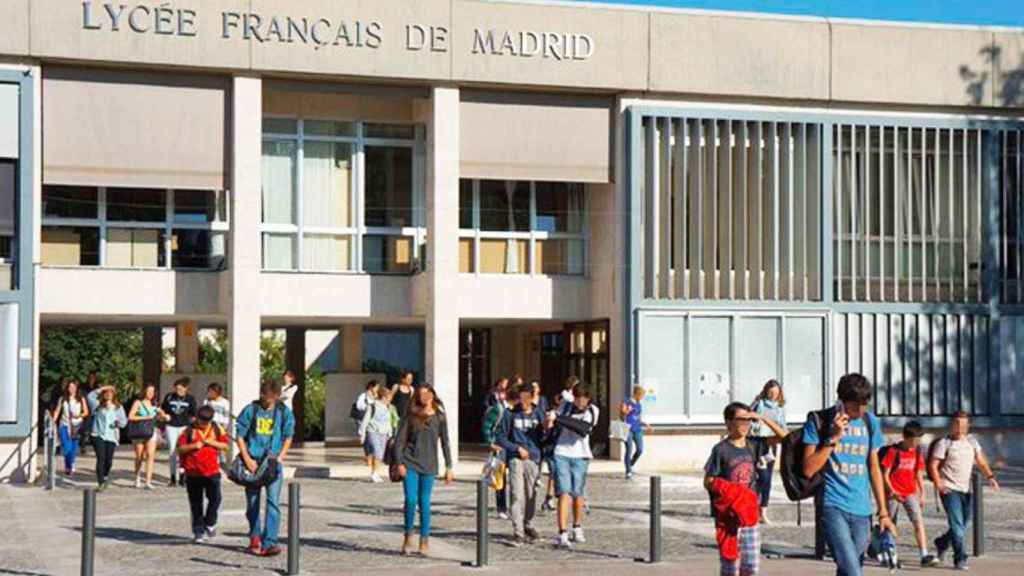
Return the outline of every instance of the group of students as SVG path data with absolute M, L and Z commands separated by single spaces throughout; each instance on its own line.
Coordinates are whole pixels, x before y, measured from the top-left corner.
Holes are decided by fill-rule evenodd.
M 800 452 L 800 472 L 807 480 L 820 476 L 821 527 L 840 576 L 860 576 L 872 529 L 872 515 L 877 518 L 878 530 L 897 537 L 895 521 L 900 507 L 904 509 L 914 528 L 923 567 L 942 563 L 952 548 L 954 569 L 967 570 L 964 537 L 971 505 L 970 479 L 976 464 L 994 489 L 1000 488 L 978 442 L 969 435 L 969 415 L 960 411 L 953 416 L 948 434 L 934 441 L 924 456 L 919 445 L 923 429 L 917 421 L 905 424 L 902 441 L 885 447 L 878 418 L 867 410 L 873 387 L 865 376 L 854 373 L 843 376 L 838 383 L 838 402 L 831 408 L 809 414 L 803 428 L 796 433 L 800 443 L 786 442 Z M 763 515 L 765 478 L 766 458 L 790 434 L 782 420 L 738 401 L 727 405 L 723 414 L 729 435 L 713 448 L 705 467 L 704 485 L 712 497 L 720 555 L 721 574 L 729 576 L 758 574 L 760 554 L 760 524 L 766 519 Z M 924 474 L 926 470 L 939 495 L 948 519 L 948 530 L 934 541 L 936 555 L 929 554 L 921 510 L 925 499 Z M 767 388 L 779 384 L 770 382 L 757 400 L 781 407 L 781 386 L 777 396 Z M 770 430 L 770 436 L 752 435 L 753 427 Z
M 544 506 L 547 510 L 557 509 L 556 519 L 557 531 L 555 545 L 565 548 L 586 542 L 583 523 L 586 512 L 586 483 L 590 463 L 593 458 L 589 437 L 599 418 L 599 409 L 593 402 L 590 390 L 575 377 L 569 377 L 551 406 L 542 394 L 539 383 L 525 384 L 520 376 L 498 379 L 487 399 L 483 425 L 484 438 L 496 458 L 507 465 L 508 480 L 497 493 L 497 505 L 500 518 L 511 517 L 513 532 L 512 545 L 517 547 L 537 541 L 540 535 L 534 526 L 543 466 L 547 466 L 549 478 Z

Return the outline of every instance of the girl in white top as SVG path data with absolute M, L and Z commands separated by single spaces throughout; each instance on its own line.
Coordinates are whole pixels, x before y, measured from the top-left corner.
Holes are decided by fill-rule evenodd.
M 54 422 L 58 425 L 58 431 L 65 465 L 64 470 L 65 475 L 70 476 L 74 474 L 79 441 L 79 430 L 89 413 L 88 405 L 82 397 L 77 380 L 70 380 L 63 383 L 62 394 L 52 414 Z

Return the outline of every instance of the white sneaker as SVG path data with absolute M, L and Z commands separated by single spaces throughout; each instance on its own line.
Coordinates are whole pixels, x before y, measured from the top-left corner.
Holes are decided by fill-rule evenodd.
M 499 512 L 497 517 L 501 520 L 507 520 L 509 519 L 509 515 L 505 512 Z
M 372 474 L 370 478 L 372 483 L 378 483 L 382 482 L 382 478 L 378 475 L 376 474 Z
M 555 543 L 556 547 L 568 549 L 572 547 L 569 539 L 569 534 L 566 532 L 562 532 L 555 538 Z
M 582 544 L 586 542 L 586 537 L 585 539 L 583 528 L 581 526 L 572 528 L 572 541 L 578 543 Z
M 135 490 L 136 489 L 140 489 L 142 486 L 142 481 L 141 477 L 136 477 L 134 485 Z

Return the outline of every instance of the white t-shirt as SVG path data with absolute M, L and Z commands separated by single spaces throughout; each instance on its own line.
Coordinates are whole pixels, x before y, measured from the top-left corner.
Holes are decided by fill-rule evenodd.
M 284 388 L 281 395 L 281 400 L 290 410 L 293 409 L 293 399 L 297 392 L 298 388 L 297 383 L 292 385 Z
M 589 436 L 582 436 L 573 431 L 563 427 L 559 433 L 553 455 L 569 458 L 577 458 L 592 459 L 593 455 L 590 446 Z M 599 414 L 599 408 L 592 403 L 583 412 L 573 413 L 576 406 L 572 404 L 564 405 L 559 411 L 560 415 L 568 415 L 573 418 L 585 421 L 593 425 L 597 425 Z
M 214 411 L 214 417 L 213 421 L 226 431 L 229 429 L 230 417 L 230 401 L 222 396 L 216 400 L 205 399 L 204 405 L 210 406 Z
M 564 402 L 572 404 L 574 400 L 574 395 L 572 390 L 566 389 L 562 389 L 561 396 Z
M 939 474 L 947 488 L 962 493 L 970 493 L 970 482 L 976 455 L 982 450 L 975 437 L 968 435 L 956 440 L 946 437 L 938 441 L 933 452 L 933 457 L 942 461 L 939 467 Z

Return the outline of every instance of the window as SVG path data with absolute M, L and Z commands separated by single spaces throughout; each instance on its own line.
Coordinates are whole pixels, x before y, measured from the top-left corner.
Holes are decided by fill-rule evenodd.
M 586 238 L 584 185 L 575 183 L 480 180 L 463 180 L 460 184 L 460 272 L 562 275 L 581 275 L 584 271 Z
M 263 268 L 267 270 L 295 270 L 333 272 L 408 273 L 415 271 L 420 260 L 418 248 L 423 242 L 422 183 L 421 137 L 412 125 L 369 124 L 326 120 L 266 118 L 264 122 L 263 165 Z
M 220 191 L 75 187 L 46 185 L 43 189 L 42 264 L 53 266 L 96 266 L 127 268 L 217 269 L 224 265 L 227 227 L 227 195 Z
M 6 159 L 0 159 L 0 290 L 10 290 L 15 288 L 16 284 L 13 263 L 14 252 L 16 244 L 15 239 L 17 228 L 17 193 L 18 188 L 17 161 Z

